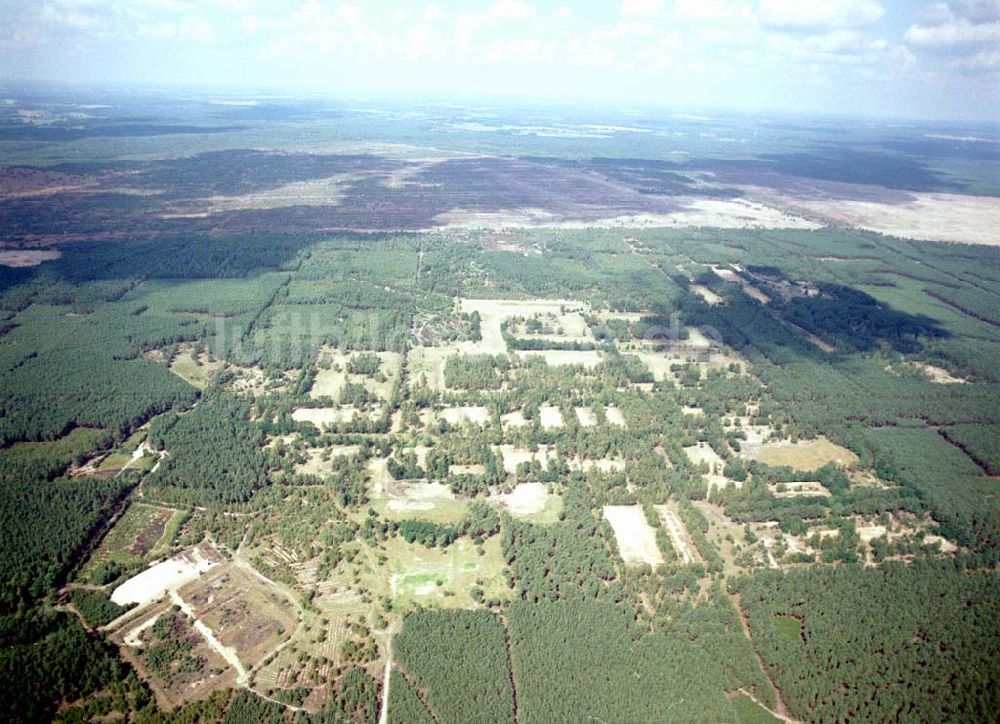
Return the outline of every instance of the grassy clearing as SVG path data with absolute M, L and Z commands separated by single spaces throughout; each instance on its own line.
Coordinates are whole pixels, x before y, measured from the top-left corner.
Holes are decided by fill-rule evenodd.
M 207 354 L 201 354 L 196 360 L 191 350 L 187 349 L 176 355 L 170 366 L 172 372 L 199 389 L 204 389 L 208 384 L 211 378 L 224 364 L 221 360 L 209 361 Z
M 737 720 L 739 724 L 778 724 L 782 721 L 744 694 L 740 693 L 731 703 Z
M 170 510 L 133 502 L 101 542 L 94 554 L 87 562 L 78 575 L 79 581 L 90 581 L 97 572 L 112 567 L 128 568 L 140 564 L 162 548 L 161 543 L 166 536 L 168 526 L 179 514 Z
M 814 440 L 795 443 L 774 443 L 761 445 L 753 454 L 753 459 L 774 466 L 788 466 L 798 470 L 814 471 L 828 464 L 834 464 L 847 467 L 857 462 L 859 458 L 853 452 L 833 443 L 821 436 Z
M 544 483 L 520 483 L 509 493 L 499 496 L 502 505 L 513 517 L 537 524 L 550 524 L 558 521 L 563 507 L 562 496 L 551 494 Z
M 446 549 L 430 549 L 395 538 L 385 543 L 388 557 L 389 591 L 394 608 L 405 608 L 420 605 L 427 607 L 458 608 L 471 608 L 477 604 L 470 593 L 475 586 L 482 588 L 486 598 L 507 598 L 510 594 L 504 573 L 505 565 L 497 535 L 484 542 L 481 556 L 475 544 L 466 539 L 460 539 Z

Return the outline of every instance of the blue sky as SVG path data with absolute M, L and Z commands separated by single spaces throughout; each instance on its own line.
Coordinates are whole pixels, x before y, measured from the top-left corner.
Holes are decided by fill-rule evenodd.
M 663 105 L 686 108 L 777 109 L 869 115 L 1000 120 L 1000 0 L 589 0 L 511 0 L 412 2 L 389 0 L 0 0 L 0 79 L 117 82 L 312 91 L 339 94 L 416 94 L 578 100 L 594 103 Z

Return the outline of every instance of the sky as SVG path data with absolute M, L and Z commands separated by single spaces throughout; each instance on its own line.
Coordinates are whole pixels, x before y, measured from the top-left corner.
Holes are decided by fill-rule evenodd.
M 338 94 L 500 98 L 743 110 L 784 110 L 855 115 L 1000 121 L 1000 0 L 587 0 L 472 0 L 424 2 L 389 0 L 0 0 L 0 81 L 37 80 L 253 89 Z

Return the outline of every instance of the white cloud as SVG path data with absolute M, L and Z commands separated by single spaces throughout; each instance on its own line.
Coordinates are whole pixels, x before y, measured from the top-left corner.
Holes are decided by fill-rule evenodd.
M 255 15 L 246 15 L 241 17 L 240 24 L 245 33 L 249 35 L 255 35 L 261 26 L 261 20 Z
M 361 7 L 347 3 L 343 3 L 337 6 L 336 13 L 339 18 L 352 25 L 360 25 L 362 22 L 362 12 Z
M 675 0 L 675 12 L 681 17 L 702 22 L 721 23 L 754 23 L 755 17 L 753 9 L 748 2 L 725 0 Z
M 995 72 L 1000 70 L 1000 50 L 994 49 L 989 50 L 983 50 L 977 53 L 962 58 L 955 62 L 955 66 L 961 70 Z
M 950 10 L 956 17 L 963 18 L 973 23 L 987 23 L 1000 22 L 1000 0 L 957 0 L 950 4 Z
M 444 13 L 438 5 L 430 4 L 424 9 L 423 16 L 424 20 L 430 22 L 435 22 L 443 20 L 445 16 Z
M 623 0 L 621 6 L 621 14 L 626 17 L 633 18 L 652 17 L 658 15 L 663 7 L 663 0 Z
M 521 0 L 500 0 L 489 8 L 488 13 L 491 18 L 501 20 L 523 20 L 533 16 L 535 12 L 534 8 L 528 5 Z
M 193 16 L 185 16 L 175 21 L 163 21 L 140 24 L 137 32 L 142 36 L 164 40 L 191 41 L 205 43 L 211 43 L 215 38 L 215 34 L 210 24 L 203 19 Z
M 917 25 L 909 27 L 904 36 L 904 40 L 912 47 L 929 50 L 946 50 L 986 44 L 1000 44 L 1000 23 L 990 23 L 974 24 L 962 18 L 942 24 L 929 26 Z
M 859 27 L 876 22 L 885 14 L 885 10 L 878 0 L 760 0 L 759 11 L 761 21 L 764 25 L 777 28 L 802 29 Z

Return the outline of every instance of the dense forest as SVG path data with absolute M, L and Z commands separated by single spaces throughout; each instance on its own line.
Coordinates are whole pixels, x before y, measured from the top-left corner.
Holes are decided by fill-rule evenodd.
M 875 721 L 984 721 L 993 718 L 998 708 L 1000 639 L 997 623 L 1000 583 L 991 570 L 962 571 L 949 561 L 906 564 L 889 563 L 879 567 L 841 566 L 761 573 L 745 583 L 741 596 L 755 644 L 791 712 L 807 721 L 841 721 L 853 718 Z
M 35 270 L 0 270 L 0 625 L 0 687 L 12 721 L 44 720 L 61 702 L 78 701 L 66 719 L 131 712 L 135 721 L 377 721 L 381 704 L 381 655 L 392 632 L 390 721 L 568 721 L 585 715 L 605 721 L 753 721 L 783 709 L 806 720 L 990 719 L 997 645 L 994 568 L 1000 551 L 1000 508 L 996 496 L 998 410 L 996 261 L 989 251 L 962 249 L 962 258 L 877 235 L 842 231 L 683 230 L 547 230 L 518 233 L 544 254 L 497 249 L 476 234 L 260 235 L 121 241 L 115 249 L 84 242 Z M 109 595 L 128 573 L 205 540 L 290 591 L 305 613 L 282 665 L 299 676 L 253 683 L 253 691 L 215 694 L 166 714 L 97 628 L 126 612 Z M 497 321 L 464 310 L 456 297 L 577 300 L 586 329 L 567 340 L 547 317 L 519 317 L 498 327 L 509 353 L 434 354 L 472 348 Z M 754 447 L 815 439 L 820 434 L 848 450 L 856 462 L 799 469 L 754 460 Z M 130 535 L 128 564 L 100 558 L 84 579 L 77 573 L 138 496 L 163 519 Z M 640 507 L 663 563 L 633 564 L 602 509 L 609 505 Z M 194 648 L 164 618 L 140 664 L 162 683 Z M 425 592 L 406 582 L 407 567 L 443 559 L 454 578 Z M 516 506 L 518 483 L 540 484 L 546 506 L 527 515 Z M 659 512 L 667 504 L 685 536 L 671 536 Z M 563 365 L 544 361 L 545 352 L 588 354 Z M 376 352 L 401 352 L 397 379 Z M 944 370 L 960 382 L 936 384 L 926 365 Z M 362 413 L 347 421 L 333 415 L 349 404 Z M 787 495 L 789 485 L 816 485 L 808 495 Z M 483 420 L 447 418 L 463 406 Z M 717 456 L 699 464 L 689 451 L 700 448 Z M 864 541 L 860 531 L 879 525 L 886 533 Z M 335 369 L 323 357 L 334 350 L 344 362 Z

